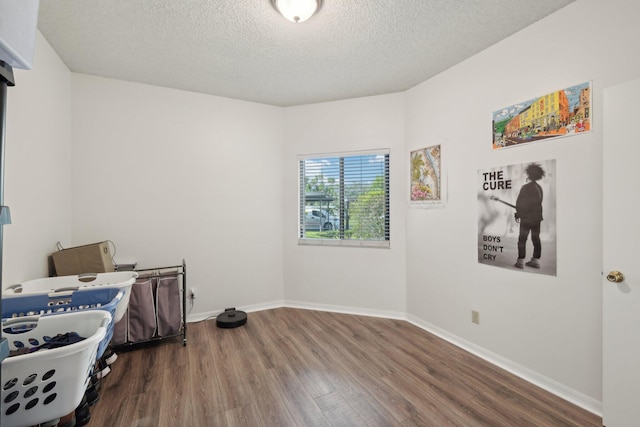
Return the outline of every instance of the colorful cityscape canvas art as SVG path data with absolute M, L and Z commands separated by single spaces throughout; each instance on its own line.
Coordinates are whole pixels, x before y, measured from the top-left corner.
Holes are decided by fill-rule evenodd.
M 591 110 L 591 82 L 586 82 L 568 88 L 549 93 L 545 95 L 509 106 L 493 112 L 493 137 L 492 146 L 494 150 L 524 145 L 534 142 L 583 133 L 591 130 L 593 112 Z

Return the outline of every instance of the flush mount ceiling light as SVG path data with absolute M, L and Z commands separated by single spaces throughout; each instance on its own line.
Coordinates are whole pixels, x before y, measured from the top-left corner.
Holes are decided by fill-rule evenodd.
M 300 23 L 305 21 L 315 14 L 320 8 L 322 6 L 323 0 L 270 0 L 273 7 L 288 20 L 295 23 Z

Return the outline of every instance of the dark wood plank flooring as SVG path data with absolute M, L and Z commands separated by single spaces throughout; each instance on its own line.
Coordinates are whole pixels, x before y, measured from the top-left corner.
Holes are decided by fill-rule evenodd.
M 91 409 L 91 426 L 181 427 L 192 426 L 405 426 L 602 426 L 600 418 L 510 374 L 499 368 L 405 321 L 287 308 L 250 312 L 247 324 L 235 329 L 219 329 L 214 320 L 188 324 L 188 346 L 183 347 L 180 340 L 168 340 L 159 345 L 120 353 L 109 374 L 99 385 L 100 400 Z

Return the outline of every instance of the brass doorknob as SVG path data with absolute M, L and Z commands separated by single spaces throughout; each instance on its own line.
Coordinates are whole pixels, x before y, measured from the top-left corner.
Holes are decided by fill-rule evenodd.
M 611 271 L 607 276 L 607 280 L 614 283 L 619 283 L 624 281 L 624 274 L 618 271 Z

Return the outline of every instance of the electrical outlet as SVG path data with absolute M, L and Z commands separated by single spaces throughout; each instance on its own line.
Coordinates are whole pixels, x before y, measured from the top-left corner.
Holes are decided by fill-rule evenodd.
M 471 320 L 472 318 L 472 323 L 478 324 L 480 323 L 479 316 L 479 312 L 475 310 L 472 310 L 472 315 Z
M 191 299 L 195 299 L 196 297 L 196 288 L 190 288 L 189 296 Z

